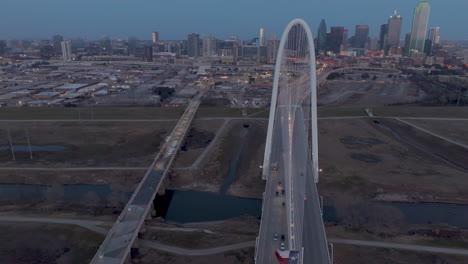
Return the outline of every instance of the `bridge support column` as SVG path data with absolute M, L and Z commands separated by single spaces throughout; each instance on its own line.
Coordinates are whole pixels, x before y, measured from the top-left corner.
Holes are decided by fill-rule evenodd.
M 334 257 L 333 256 L 334 252 L 334 248 L 332 243 L 328 243 L 329 248 L 330 264 L 333 264 L 334 260 L 333 262 Z
M 144 234 L 146 231 L 146 226 L 144 222 L 143 222 L 141 227 L 138 233 L 139 237 L 141 235 L 139 234 Z M 135 240 L 135 245 L 137 242 L 137 240 Z
M 147 215 L 146 216 L 145 220 L 152 220 L 153 217 L 156 216 L 156 211 L 154 209 L 150 209 Z
M 124 264 L 133 264 L 133 262 L 131 258 L 131 254 L 128 254 L 126 258 L 125 259 Z

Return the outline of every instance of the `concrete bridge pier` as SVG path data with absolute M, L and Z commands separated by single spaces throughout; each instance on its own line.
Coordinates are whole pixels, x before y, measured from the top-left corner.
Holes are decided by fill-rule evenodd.
M 125 259 L 124 264 L 133 264 L 133 262 L 131 258 L 131 254 L 128 254 L 126 258 Z

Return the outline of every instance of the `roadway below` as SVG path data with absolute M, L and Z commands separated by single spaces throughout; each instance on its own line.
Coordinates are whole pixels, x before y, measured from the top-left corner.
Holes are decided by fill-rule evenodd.
M 302 251 L 304 248 L 303 263 L 329 263 L 330 261 L 318 193 L 315 184 L 310 153 L 302 111 L 302 107 L 295 107 L 294 113 L 289 115 L 289 106 L 279 106 L 276 113 L 273 134 L 270 169 L 263 201 L 263 210 L 256 255 L 256 263 L 261 264 L 277 263 L 275 251 L 280 249 L 281 235 L 285 236 L 285 250 Z M 274 239 L 276 233 L 279 237 L 278 241 Z M 284 197 L 282 193 L 283 187 L 285 191 Z M 278 190 L 279 195 L 275 196 Z M 285 201 L 285 206 L 281 205 Z
M 282 241 L 282 236 L 285 235 L 285 248 L 288 240 L 287 217 L 287 208 L 281 204 L 286 203 L 285 195 L 281 194 L 284 187 L 286 168 L 283 152 L 284 147 L 281 123 L 276 121 L 275 124 L 273 138 L 273 142 L 271 158 L 272 163 L 269 167 L 272 169 L 269 173 L 263 200 L 263 208 L 256 255 L 256 263 L 263 263 L 267 264 L 278 263 L 274 252 L 280 248 L 280 244 Z M 277 240 L 273 239 L 276 233 L 278 236 Z M 276 171 L 272 168 L 276 167 Z M 282 185 L 278 185 L 280 181 Z M 278 192 L 278 196 L 276 196 L 276 192 Z

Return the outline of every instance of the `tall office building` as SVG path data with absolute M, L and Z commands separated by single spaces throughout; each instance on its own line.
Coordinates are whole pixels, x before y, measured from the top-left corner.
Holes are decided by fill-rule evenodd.
M 432 42 L 432 44 L 439 44 L 440 40 L 440 28 L 438 27 L 434 27 L 430 29 L 429 33 L 429 37 L 428 37 Z
M 152 62 L 153 60 L 153 47 L 151 46 L 145 46 L 144 49 L 144 61 L 148 62 Z
M 379 48 L 380 50 L 384 50 L 386 47 L 386 43 L 388 28 L 388 24 L 382 24 L 380 28 L 379 44 Z
M 262 46 L 266 45 L 265 38 L 265 32 L 264 28 L 260 28 L 259 33 L 259 45 Z
M 468 65 L 468 49 L 465 49 L 463 55 L 464 53 L 464 64 Z
M 327 41 L 328 47 L 329 50 L 336 54 L 339 54 L 340 52 L 341 46 L 343 42 L 344 36 L 344 27 L 331 27 L 331 30 L 328 36 L 329 36 Z
M 271 36 L 269 40 L 267 42 L 267 60 L 274 63 L 276 60 L 278 49 L 279 44 L 277 38 L 276 40 L 276 35 L 272 36 Z
M 216 48 L 217 42 L 216 38 L 215 38 L 210 35 L 203 35 L 203 56 L 206 57 L 214 56 L 216 53 Z
M 412 51 L 423 52 L 424 50 L 424 46 L 427 34 L 428 22 L 429 22 L 430 6 L 428 2 L 419 2 L 414 11 L 413 21 L 411 29 L 411 32 L 408 54 L 409 56 Z
M 378 50 L 378 45 L 379 41 L 377 37 L 373 37 L 369 42 L 369 50 L 375 51 Z
M 66 61 L 71 61 L 72 57 L 71 42 L 71 40 L 61 41 L 61 45 L 63 60 Z
M 199 34 L 191 33 L 193 34 L 189 34 L 187 40 L 187 53 L 189 57 L 199 57 L 199 49 L 200 51 L 199 42 L 200 44 Z
M 385 42 L 386 44 L 385 51 L 392 50 L 391 54 L 395 53 L 395 51 L 400 45 L 400 41 L 402 22 L 402 18 L 399 14 L 398 16 L 396 9 L 394 13 L 389 19 L 388 22 L 388 28 L 386 36 L 386 40 Z
M 319 25 L 317 37 L 317 49 L 318 53 L 325 51 L 326 51 L 327 47 L 327 29 L 326 24 L 324 19 L 322 19 Z
M 6 47 L 6 42 L 4 40 L 0 40 L 0 55 L 3 55 L 5 53 Z
M 353 46 L 356 48 L 364 48 L 368 40 L 369 34 L 369 26 L 367 25 L 356 25 L 356 27 Z
M 343 38 L 342 45 L 346 46 L 348 43 L 348 34 L 349 30 L 348 29 L 344 29 L 343 34 Z
M 159 42 L 159 33 L 157 32 L 152 32 L 152 42 L 155 43 Z
M 55 52 L 55 55 L 58 56 L 62 55 L 62 45 L 63 37 L 59 35 L 54 35 L 56 36 L 53 36 L 52 40 Z

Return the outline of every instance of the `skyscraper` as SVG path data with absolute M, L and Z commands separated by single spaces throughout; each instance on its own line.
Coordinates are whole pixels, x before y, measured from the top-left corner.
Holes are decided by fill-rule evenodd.
M 388 24 L 382 24 L 380 30 L 379 47 L 380 50 L 385 50 L 386 46 L 386 42 L 388 29 Z
M 0 40 L 0 55 L 3 55 L 5 53 L 6 47 L 6 42 L 4 40 Z
M 199 38 L 199 34 L 198 34 L 193 33 L 188 35 L 187 46 L 187 53 L 189 57 L 199 57 L 199 49 L 200 51 L 199 45 L 200 41 Z
M 353 46 L 356 48 L 364 48 L 368 40 L 369 34 L 369 26 L 367 25 L 356 25 L 356 27 Z
M 210 35 L 203 35 L 203 56 L 206 57 L 214 56 L 216 53 L 216 46 L 217 42 L 216 38 L 215 38 Z
M 152 42 L 155 43 L 159 42 L 159 33 L 157 32 L 152 32 Z
M 394 14 L 389 18 L 388 23 L 388 28 L 386 36 L 386 44 L 385 51 L 391 50 L 389 49 L 395 50 L 399 47 L 400 41 L 402 22 L 402 17 L 399 15 L 397 15 L 397 11 L 395 10 Z
M 344 34 L 344 27 L 331 27 L 331 30 L 329 36 L 329 40 L 327 40 L 328 47 L 330 51 L 334 52 L 335 54 L 339 54 L 340 52 L 341 46 L 343 42 Z
M 61 42 L 63 41 L 63 37 L 59 35 L 55 35 L 52 40 L 55 52 L 55 55 L 58 56 L 62 55 L 62 49 Z
M 428 24 L 430 11 L 430 6 L 428 2 L 419 2 L 414 11 L 413 21 L 411 29 L 411 33 L 408 54 L 409 56 L 412 51 L 423 52 L 424 50 L 424 46 L 427 33 Z
M 151 46 L 145 46 L 144 49 L 144 61 L 148 62 L 152 62 L 153 60 L 153 47 Z
M 66 61 L 71 61 L 72 57 L 71 42 L 71 40 L 61 41 L 61 45 L 63 60 Z
M 259 33 L 259 44 L 260 46 L 264 46 L 266 44 L 265 41 L 265 32 L 264 28 L 260 28 Z
M 349 31 L 348 29 L 344 29 L 343 34 L 343 38 L 342 45 L 345 45 L 345 47 L 348 43 L 348 31 Z
M 317 49 L 318 53 L 322 52 L 326 50 L 327 42 L 327 29 L 326 24 L 324 19 L 322 19 L 319 25 L 317 37 Z
M 440 28 L 438 27 L 434 27 L 430 29 L 429 33 L 429 37 L 428 37 L 432 42 L 432 44 L 438 44 L 440 41 Z

